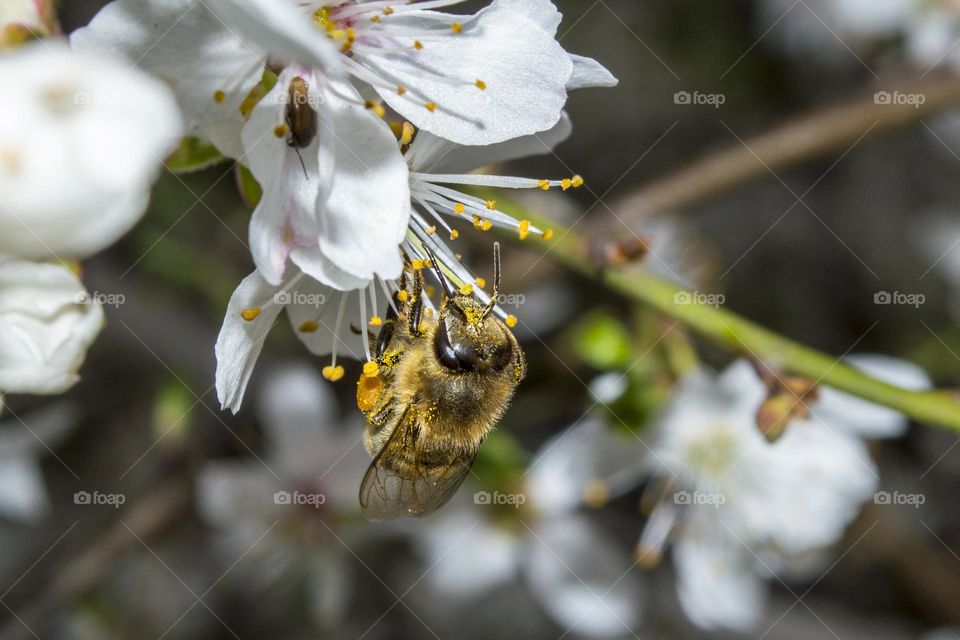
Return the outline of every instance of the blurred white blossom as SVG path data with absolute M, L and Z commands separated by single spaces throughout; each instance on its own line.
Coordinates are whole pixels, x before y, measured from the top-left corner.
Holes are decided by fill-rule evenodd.
M 0 151 L 0 253 L 33 259 L 85 257 L 113 243 L 137 221 L 146 209 L 150 189 L 165 156 L 181 135 L 181 119 L 169 90 L 162 83 L 116 59 L 102 55 L 74 52 L 61 42 L 50 40 L 30 44 L 0 57 Z
M 90 346 L 103 327 L 104 317 L 101 305 L 87 293 L 75 273 L 63 266 L 0 257 L 0 392 L 51 394 L 63 392 L 79 380 L 78 371 Z

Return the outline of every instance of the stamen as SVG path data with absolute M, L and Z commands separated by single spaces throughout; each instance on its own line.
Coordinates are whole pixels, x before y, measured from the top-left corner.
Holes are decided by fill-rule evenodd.
M 546 229 L 542 234 L 542 239 L 546 241 L 547 241 L 551 240 L 554 236 L 554 230 L 552 229 Z
M 511 314 L 506 316 L 505 320 L 505 324 L 511 329 L 516 327 L 518 320 L 514 315 Z
M 343 378 L 345 371 L 343 367 L 338 365 L 330 365 L 323 367 L 322 372 L 323 377 L 331 382 L 336 382 Z
M 455 22 L 451 24 L 451 29 L 453 33 L 457 33 L 458 34 L 462 32 L 462 23 L 458 22 Z
M 254 307 L 241 310 L 240 314 L 243 320 L 249 322 L 254 320 L 261 314 L 262 310 L 260 307 Z
M 475 81 L 475 86 L 481 90 L 486 90 L 487 86 L 487 84 L 482 80 L 479 79 Z
M 278 138 L 283 138 L 289 131 L 289 126 L 285 123 L 278 125 L 274 128 L 274 135 Z
M 213 97 L 215 102 L 219 104 L 224 102 L 226 98 L 226 93 L 222 90 L 217 89 L 214 93 Z
M 400 140 L 401 145 L 409 145 L 413 139 L 414 134 L 415 130 L 412 124 L 408 122 L 404 122 L 402 128 L 402 132 L 399 140 Z
M 484 289 L 486 285 L 486 283 L 485 279 L 481 277 L 477 277 L 476 280 L 476 284 L 480 289 Z
M 529 220 L 521 220 L 519 224 L 519 238 L 521 241 L 526 239 L 530 233 L 530 226 L 531 224 Z
M 307 320 L 300 325 L 298 329 L 300 332 L 307 333 L 314 333 L 319 329 L 319 325 L 315 322 L 311 320 Z
M 369 325 L 375 327 L 380 327 L 383 325 L 383 321 L 381 317 L 374 315 L 376 316 L 372 316 L 369 322 Z
M 386 112 L 384 106 L 380 103 L 376 101 L 370 100 L 366 100 L 364 104 L 365 108 L 374 112 L 378 117 L 383 118 Z
M 437 110 L 438 106 L 436 102 L 426 102 L 425 106 L 430 112 L 434 112 Z

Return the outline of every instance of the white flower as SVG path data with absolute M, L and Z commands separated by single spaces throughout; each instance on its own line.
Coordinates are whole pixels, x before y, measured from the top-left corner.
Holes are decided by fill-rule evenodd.
M 65 403 L 60 403 L 23 416 L 22 421 L 18 418 L 9 418 L 0 424 L 0 515 L 23 522 L 36 522 L 49 512 L 50 505 L 43 479 L 40 461 L 65 435 L 75 424 L 73 417 L 75 408 Z
M 350 540 L 350 531 L 341 516 L 359 511 L 356 491 L 369 460 L 362 443 L 362 420 L 345 420 L 336 409 L 336 399 L 315 370 L 307 363 L 285 364 L 269 377 L 259 396 L 260 421 L 267 433 L 267 452 L 262 457 L 241 462 L 216 461 L 207 463 L 198 477 L 197 497 L 200 516 L 220 532 L 220 541 L 231 561 L 240 556 L 249 557 L 237 570 L 243 578 L 268 591 L 278 587 L 302 589 L 316 622 L 324 625 L 341 614 L 349 586 L 340 538 Z
M 595 61 L 566 53 L 553 37 L 561 16 L 549 0 L 499 0 L 474 15 L 455 16 L 430 10 L 456 4 L 461 0 L 413 3 L 314 1 L 298 5 L 287 0 L 213 0 L 207 3 L 192 3 L 187 0 L 114 0 L 72 38 L 76 45 L 117 51 L 158 75 L 173 80 L 192 132 L 207 136 L 230 156 L 239 149 L 236 140 L 245 100 L 259 81 L 267 58 L 314 69 L 327 81 L 350 75 L 360 88 L 369 87 L 414 125 L 462 144 L 490 144 L 548 129 L 557 123 L 569 89 L 591 86 L 613 86 L 617 81 Z
M 637 575 L 631 571 L 635 561 L 619 542 L 577 509 L 587 505 L 597 506 L 635 486 L 642 473 L 640 441 L 614 432 L 598 421 L 586 421 L 545 442 L 526 474 L 523 494 L 524 504 L 518 509 L 501 507 L 497 517 L 491 517 L 491 505 L 467 507 L 454 502 L 425 527 L 417 541 L 432 568 L 425 579 L 435 591 L 460 602 L 481 599 L 508 581 L 519 577 L 539 604 L 563 631 L 585 637 L 619 637 L 629 634 L 639 623 L 645 595 Z
M 0 392 L 52 394 L 64 391 L 77 382 L 79 377 L 77 372 L 83 361 L 87 350 L 103 326 L 103 312 L 99 302 L 91 299 L 75 274 L 63 266 L 0 258 Z
M 150 189 L 166 154 L 182 133 L 177 107 L 168 89 L 161 83 L 115 59 L 101 55 L 74 52 L 60 42 L 49 40 L 28 45 L 0 58 L 0 159 L 0 253 L 30 258 L 81 258 L 106 247 L 127 231 L 145 211 Z
M 702 369 L 685 380 L 655 429 L 656 442 L 649 459 L 664 499 L 653 511 L 641 539 L 638 554 L 648 561 L 657 558 L 668 537 L 678 538 L 674 550 L 680 600 L 689 617 L 701 627 L 746 630 L 759 618 L 765 598 L 764 579 L 772 574 L 786 574 L 792 560 L 823 550 L 838 541 L 865 501 L 872 496 L 878 480 L 876 468 L 859 436 L 895 435 L 906 420 L 835 391 L 825 390 L 820 400 L 812 404 L 809 419 L 793 421 L 783 438 L 769 445 L 756 427 L 756 413 L 767 392 L 750 363 L 740 360 L 716 377 Z M 897 361 L 872 358 L 855 362 L 872 373 L 916 386 L 918 370 Z

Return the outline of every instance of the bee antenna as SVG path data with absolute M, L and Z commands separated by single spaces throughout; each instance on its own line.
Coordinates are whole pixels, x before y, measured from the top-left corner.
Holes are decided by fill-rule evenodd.
M 448 281 L 441 271 L 439 264 L 434 254 L 425 242 L 422 246 L 429 259 L 434 272 L 442 287 L 447 299 L 452 299 L 453 295 Z
M 309 176 L 305 167 L 305 164 L 300 151 L 299 149 L 295 149 L 295 151 L 297 155 L 303 170 L 305 177 L 305 178 L 309 180 Z
M 494 242 L 494 283 L 492 295 L 483 313 L 483 319 L 495 308 L 500 294 L 501 282 L 501 259 L 500 242 Z

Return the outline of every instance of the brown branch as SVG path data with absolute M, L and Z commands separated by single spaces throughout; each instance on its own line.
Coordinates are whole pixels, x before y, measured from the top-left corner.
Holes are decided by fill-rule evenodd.
M 629 225 L 652 213 L 668 213 L 686 208 L 759 178 L 770 177 L 771 173 L 816 157 L 845 149 L 867 134 L 873 136 L 885 131 L 914 124 L 926 117 L 953 106 L 960 106 L 960 76 L 940 74 L 912 84 L 877 87 L 851 101 L 820 109 L 793 119 L 767 132 L 710 153 L 686 165 L 681 169 L 637 190 L 620 201 L 617 208 L 625 213 L 622 217 Z M 923 104 L 883 104 L 874 99 L 876 90 L 923 96 Z

